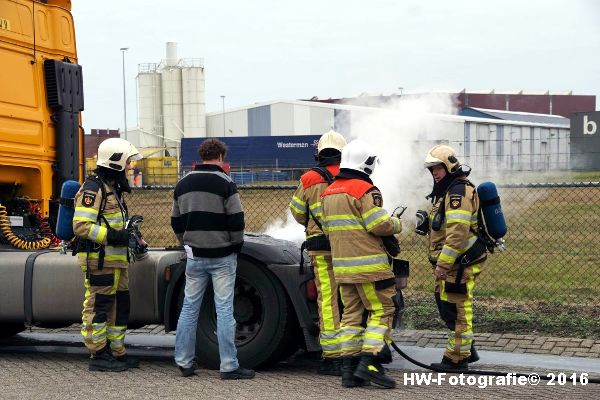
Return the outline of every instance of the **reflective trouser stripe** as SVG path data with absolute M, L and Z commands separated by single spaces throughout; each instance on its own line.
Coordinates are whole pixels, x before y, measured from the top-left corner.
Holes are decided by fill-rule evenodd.
M 444 355 L 453 361 L 457 362 L 470 356 L 470 350 L 474 336 L 472 327 L 473 315 L 473 291 L 476 277 L 480 271 L 480 265 L 476 264 L 466 268 L 473 270 L 468 274 L 469 278 L 466 282 L 467 294 L 451 293 L 446 292 L 445 287 L 445 281 L 439 281 L 439 297 L 445 307 L 455 307 L 456 310 L 455 321 L 450 321 L 454 328 L 449 330 L 448 337 L 448 341 Z
M 338 355 L 340 351 L 340 345 L 338 335 L 340 320 L 338 301 L 338 287 L 333 276 L 333 274 L 330 255 L 316 255 L 312 257 L 315 270 L 315 281 L 318 294 L 318 299 L 320 326 L 320 342 L 324 357 L 332 357 Z
M 117 268 L 106 268 L 103 273 L 98 275 L 113 275 L 112 285 L 108 286 L 97 286 L 108 280 L 96 279 L 94 285 L 90 285 L 90 280 L 86 277 L 84 281 L 85 293 L 85 297 L 83 305 L 81 333 L 84 338 L 85 345 L 92 353 L 100 350 L 106 346 L 107 340 L 111 340 L 111 348 L 115 350 L 115 354 L 124 354 L 124 341 L 126 326 L 115 326 L 114 324 L 116 313 L 116 302 L 115 297 L 121 281 L 121 274 L 127 274 L 127 271 Z M 122 284 L 121 288 L 126 288 L 127 283 L 127 275 L 124 275 L 125 280 Z
M 123 349 L 126 329 L 126 326 L 110 326 L 107 331 L 107 338 L 110 342 L 111 350 L 116 351 Z
M 377 355 L 391 335 L 391 329 L 395 307 L 393 301 L 393 296 L 396 292 L 395 285 L 382 289 L 376 290 L 374 282 L 351 284 L 340 283 L 342 299 L 345 307 L 342 319 L 340 333 L 342 356 L 353 356 L 365 351 Z M 359 326 L 362 322 L 365 309 L 369 312 L 366 330 Z M 363 345 L 358 347 L 359 341 Z
M 363 351 L 378 352 L 383 348 L 385 343 L 384 341 L 388 328 L 386 325 L 382 325 L 381 321 L 384 314 L 384 310 L 382 302 L 378 298 L 376 290 L 373 283 L 362 284 L 362 288 L 369 303 L 371 311 L 365 332 L 365 339 L 363 345 Z

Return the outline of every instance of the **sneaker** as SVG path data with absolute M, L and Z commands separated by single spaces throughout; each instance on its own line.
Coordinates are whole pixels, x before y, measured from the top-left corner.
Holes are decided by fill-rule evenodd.
M 121 372 L 127 370 L 127 365 L 123 362 L 119 361 L 113 356 L 111 351 L 106 345 L 104 348 L 98 351 L 90 356 L 89 365 L 89 371 L 112 372 Z
M 255 374 L 254 370 L 253 370 L 240 367 L 239 368 L 233 371 L 227 372 L 220 372 L 220 378 L 223 380 L 247 379 L 251 379 L 254 378 Z
M 342 375 L 341 366 L 341 358 L 324 358 L 320 363 L 317 373 L 321 375 L 340 376 Z
M 443 356 L 441 363 L 431 363 L 431 367 L 441 370 L 458 371 L 468 371 L 469 368 L 468 363 L 468 359 L 464 359 L 457 363 L 453 362 L 449 357 Z
M 381 387 L 390 389 L 396 387 L 396 383 L 394 379 L 385 374 L 385 370 L 374 354 L 362 354 L 360 360 L 353 377 L 368 381 Z
M 195 375 L 195 371 L 199 368 L 195 360 L 192 364 L 192 366 L 190 367 L 185 368 L 185 367 L 178 366 L 180 373 L 183 377 L 188 377 L 194 375 Z
M 140 360 L 137 358 L 126 355 L 125 355 L 114 357 L 119 361 L 125 363 L 128 369 L 133 368 L 139 368 L 140 364 Z

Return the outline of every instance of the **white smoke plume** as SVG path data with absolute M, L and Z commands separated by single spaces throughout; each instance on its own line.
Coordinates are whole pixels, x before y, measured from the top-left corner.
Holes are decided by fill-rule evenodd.
M 304 226 L 300 224 L 294 219 L 289 210 L 286 210 L 286 220 L 278 218 L 272 223 L 268 225 L 264 232 L 266 234 L 274 238 L 291 241 L 297 243 L 299 247 L 305 239 Z
M 417 209 L 427 209 L 429 203 L 424 197 L 431 192 L 433 182 L 430 172 L 423 166 L 426 153 L 433 145 L 445 141 L 455 146 L 452 142 L 454 138 L 462 137 L 462 129 L 459 133 L 449 117 L 444 116 L 455 114 L 456 110 L 450 94 L 435 94 L 433 95 L 401 97 L 395 102 L 385 104 L 386 108 L 376 112 L 353 114 L 350 129 L 353 138 L 359 138 L 374 146 L 380 158 L 380 164 L 376 166 L 372 179 L 375 185 L 382 191 L 385 209 L 390 213 L 398 206 L 408 207 L 403 217 L 405 232 L 414 222 L 414 215 Z

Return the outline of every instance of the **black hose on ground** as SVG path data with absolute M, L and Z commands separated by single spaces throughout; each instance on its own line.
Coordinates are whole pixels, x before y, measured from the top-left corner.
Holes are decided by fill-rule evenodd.
M 434 367 L 420 362 L 414 359 L 405 353 L 392 341 L 391 345 L 398 354 L 408 361 L 422 368 L 436 372 L 451 373 L 458 373 L 478 375 L 499 376 L 505 376 L 509 374 L 508 372 L 477 370 L 467 369 L 469 370 L 452 370 Z M 525 377 L 529 378 L 531 374 L 521 373 L 510 373 L 516 377 Z M 600 384 L 600 379 L 596 378 L 588 378 L 588 383 Z M 552 378 L 543 374 L 538 374 L 538 377 L 542 380 L 551 380 Z

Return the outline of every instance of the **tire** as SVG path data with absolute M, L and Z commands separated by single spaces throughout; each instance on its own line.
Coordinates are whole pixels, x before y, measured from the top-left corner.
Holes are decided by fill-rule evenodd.
M 281 285 L 266 267 L 244 259 L 238 259 L 234 304 L 234 316 L 236 320 L 236 346 L 240 365 L 247 368 L 255 368 L 276 362 L 289 355 L 298 349 L 297 332 L 297 322 L 291 305 Z M 198 323 L 196 342 L 197 363 L 212 369 L 219 369 L 220 361 L 216 332 L 217 328 L 212 286 L 210 284 L 206 290 L 200 312 Z M 178 308 L 180 312 L 183 301 L 183 290 L 181 290 Z
M 25 330 L 25 326 L 22 324 L 17 324 L 1 324 L 0 327 L 0 338 L 8 338 L 13 336 Z

